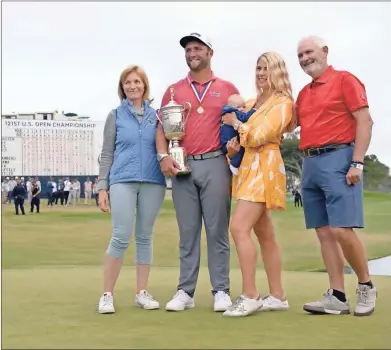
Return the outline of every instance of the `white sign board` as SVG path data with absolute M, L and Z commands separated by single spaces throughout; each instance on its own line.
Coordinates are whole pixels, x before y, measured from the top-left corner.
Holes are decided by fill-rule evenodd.
M 2 176 L 19 176 L 23 175 L 34 176 L 66 176 L 98 175 L 99 170 L 98 158 L 101 152 L 103 141 L 103 134 L 104 122 L 76 121 L 55 121 L 33 120 L 2 119 Z

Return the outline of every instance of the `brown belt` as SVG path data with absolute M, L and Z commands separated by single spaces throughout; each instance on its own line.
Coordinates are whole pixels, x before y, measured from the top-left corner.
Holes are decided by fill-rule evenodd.
M 309 148 L 302 151 L 303 155 L 304 155 L 308 157 L 312 157 L 324 154 L 335 151 L 336 150 L 346 148 L 354 145 L 355 143 L 353 140 L 352 142 L 343 144 L 336 144 L 328 145 L 316 148 Z

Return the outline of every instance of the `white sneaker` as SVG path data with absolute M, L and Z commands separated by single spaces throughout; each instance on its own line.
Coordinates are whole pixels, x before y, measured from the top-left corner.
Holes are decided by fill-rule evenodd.
M 258 311 L 281 311 L 288 310 L 289 308 L 289 304 L 287 300 L 283 301 L 270 295 L 269 295 L 263 298 L 263 305 L 261 309 Z
M 182 311 L 186 309 L 193 308 L 195 307 L 194 298 L 191 298 L 187 293 L 182 290 L 178 290 L 176 294 L 174 296 L 172 300 L 167 303 L 166 308 L 167 311 Z
M 223 316 L 238 317 L 242 317 L 247 316 L 257 311 L 262 308 L 263 304 L 263 299 L 259 296 L 258 298 L 254 299 L 249 298 L 245 296 L 241 295 L 242 296 L 238 297 L 234 304 L 223 313 Z
M 214 299 L 214 311 L 217 312 L 221 312 L 225 311 L 230 307 L 232 306 L 232 302 L 230 296 L 226 293 L 223 291 L 219 291 L 215 294 Z
M 377 297 L 377 290 L 375 286 L 372 288 L 366 285 L 360 285 L 359 283 L 356 293 L 357 299 L 356 306 L 354 312 L 354 316 L 367 316 L 371 315 L 374 311 Z
M 111 293 L 104 293 L 99 300 L 98 311 L 101 314 L 110 314 L 115 313 L 115 310 L 113 301 L 113 297 Z
M 141 307 L 147 310 L 150 310 L 159 309 L 160 306 L 158 301 L 151 295 L 145 290 L 141 290 L 139 294 L 136 294 L 135 301 L 135 305 L 139 307 Z

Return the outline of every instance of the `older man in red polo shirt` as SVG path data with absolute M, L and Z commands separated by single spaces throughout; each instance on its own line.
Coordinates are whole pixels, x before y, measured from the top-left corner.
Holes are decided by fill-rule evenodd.
M 315 228 L 321 245 L 323 260 L 329 276 L 330 288 L 324 295 L 323 300 L 304 304 L 304 310 L 311 313 L 338 314 L 350 314 L 350 307 L 344 290 L 344 256 L 358 276 L 357 298 L 354 316 L 367 316 L 374 312 L 377 293 L 369 275 L 365 249 L 353 228 L 364 228 L 363 209 L 363 186 L 362 177 L 364 157 L 370 143 L 373 123 L 371 118 L 364 84 L 350 72 L 336 70 L 327 63 L 328 48 L 321 38 L 311 37 L 298 42 L 298 60 L 305 73 L 312 77 L 312 81 L 301 90 L 297 99 L 298 124 L 300 125 L 300 147 L 304 156 L 302 180 L 302 192 L 306 225 L 309 230 Z
M 156 138 L 158 156 L 163 174 L 172 177 L 172 194 L 180 233 L 180 275 L 176 293 L 171 301 L 167 303 L 166 310 L 179 311 L 194 307 L 194 295 L 198 278 L 200 259 L 200 245 L 202 222 L 204 220 L 207 240 L 209 274 L 214 296 L 214 311 L 222 312 L 232 305 L 229 293 L 229 278 L 230 248 L 228 231 L 229 227 L 231 196 L 231 174 L 220 144 L 221 112 L 230 95 L 239 93 L 236 87 L 231 83 L 215 76 L 211 69 L 211 60 L 213 56 L 213 47 L 208 39 L 198 33 L 192 33 L 180 39 L 180 45 L 184 48 L 186 61 L 190 71 L 186 77 L 173 84 L 175 101 L 180 104 L 191 103 L 192 108 L 185 129 L 185 136 L 180 144 L 186 151 L 191 174 L 176 176 L 175 161 L 168 155 L 167 144 L 161 125 L 159 126 Z M 168 88 L 162 100 L 162 107 L 170 101 L 170 92 Z

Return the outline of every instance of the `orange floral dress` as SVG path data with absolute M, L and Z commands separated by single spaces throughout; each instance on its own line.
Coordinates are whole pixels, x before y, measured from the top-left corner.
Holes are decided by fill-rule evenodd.
M 266 203 L 266 209 L 277 210 L 286 210 L 286 177 L 284 164 L 279 147 L 282 136 L 291 121 L 293 117 L 293 101 L 289 98 L 285 96 L 272 96 L 254 113 L 246 123 L 241 124 L 238 129 L 241 146 L 245 147 L 245 153 L 237 176 L 233 176 L 232 189 L 232 196 L 238 200 L 242 200 L 254 202 Z M 255 103 L 254 99 L 247 102 L 246 111 L 254 107 Z

